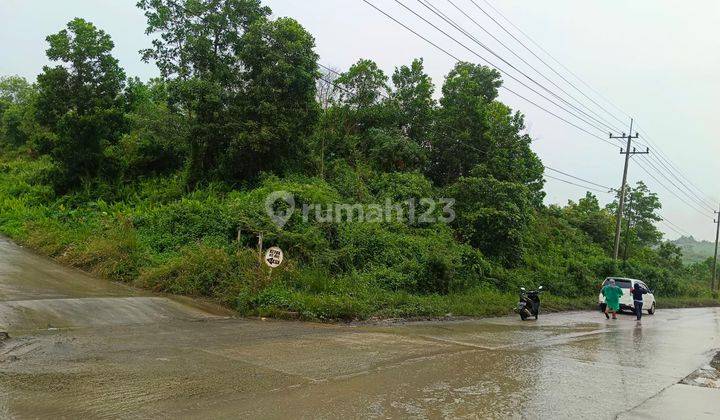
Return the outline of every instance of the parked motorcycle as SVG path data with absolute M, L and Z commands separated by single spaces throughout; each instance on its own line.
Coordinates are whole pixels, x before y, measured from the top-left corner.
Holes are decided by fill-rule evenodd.
M 537 321 L 540 310 L 540 300 L 539 295 L 543 292 L 543 288 L 541 285 L 538 290 L 532 291 L 527 291 L 523 286 L 520 290 L 520 299 L 518 305 L 518 312 L 523 321 L 533 315 Z

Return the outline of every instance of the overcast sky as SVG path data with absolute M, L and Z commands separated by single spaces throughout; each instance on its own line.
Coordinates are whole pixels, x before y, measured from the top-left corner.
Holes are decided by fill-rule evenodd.
M 585 81 L 638 121 L 642 138 L 646 134 L 687 178 L 715 202 L 720 198 L 717 179 L 719 146 L 716 126 L 717 100 L 720 95 L 720 2 L 713 0 L 674 1 L 666 0 L 543 0 L 489 0 L 499 11 Z M 33 80 L 46 61 L 44 37 L 61 29 L 73 17 L 84 17 L 109 33 L 116 44 L 114 53 L 128 73 L 145 79 L 158 75 L 154 65 L 141 63 L 137 51 L 149 45 L 144 18 L 133 0 L 92 1 L 88 0 L 0 0 L 0 75 L 18 74 Z M 277 16 L 293 16 L 315 36 L 321 63 L 343 70 L 362 57 L 375 60 L 387 73 L 417 57 L 423 57 L 428 72 L 438 86 L 455 61 L 358 0 L 265 0 Z M 534 149 L 546 165 L 604 185 L 619 187 L 623 162 L 618 149 L 575 129 L 509 93 L 501 91 L 501 100 L 525 114 Z M 641 179 L 662 197 L 664 217 L 698 238 L 714 240 L 714 226 L 710 209 L 693 210 L 642 171 L 634 161 L 640 161 L 664 184 L 685 201 L 691 201 L 648 165 L 646 156 L 638 155 L 631 160 L 630 183 Z M 419 21 L 391 0 L 372 0 L 378 6 L 411 25 L 463 60 L 481 62 L 479 58 Z M 469 0 L 452 0 L 464 11 L 559 85 L 561 81 L 478 10 Z M 451 7 L 447 0 L 430 0 L 505 59 L 526 70 L 515 57 Z M 549 179 L 547 202 L 563 204 L 584 195 L 583 189 Z M 573 118 L 506 77 L 506 85 L 569 119 Z M 575 85 L 619 117 L 624 117 L 578 81 Z M 499 61 L 458 33 L 456 37 L 484 57 Z M 560 85 L 574 97 L 593 107 L 589 100 L 567 85 Z M 412 8 L 431 16 L 416 0 L 402 0 Z M 558 90 L 527 68 L 526 73 L 554 91 Z M 671 239 L 679 235 L 661 225 Z M 604 203 L 612 197 L 607 194 L 597 194 Z M 484 0 L 474 0 L 492 13 Z M 619 123 L 598 110 L 607 119 L 619 127 Z M 559 72 L 564 70 L 546 58 Z

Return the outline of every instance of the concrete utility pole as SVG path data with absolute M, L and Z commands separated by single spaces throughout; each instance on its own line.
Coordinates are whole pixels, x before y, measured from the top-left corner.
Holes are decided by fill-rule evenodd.
M 625 239 L 625 243 L 623 260 L 626 264 L 629 255 L 630 237 L 630 230 L 632 222 L 632 212 L 633 198 L 631 190 L 630 193 L 630 200 L 628 204 L 628 216 L 626 226 Z
M 715 224 L 717 225 L 716 230 L 716 235 L 715 246 L 713 266 L 712 280 L 711 287 L 711 293 L 715 293 L 716 282 L 717 274 L 716 265 L 717 267 L 718 245 L 718 241 L 720 238 L 720 214 L 719 210 L 714 212 L 718 215 L 718 218 L 714 220 Z
M 632 148 L 632 140 L 639 137 L 639 133 L 632 134 L 633 125 L 634 121 L 631 118 L 630 125 L 630 132 L 627 136 L 624 132 L 621 136 L 614 136 L 611 132 L 609 136 L 612 139 L 627 139 L 627 145 L 626 150 L 621 149 L 620 153 L 625 155 L 624 169 L 620 191 L 619 203 L 616 221 L 614 247 L 614 251 L 613 255 L 614 261 L 617 261 L 619 252 L 622 217 L 624 209 L 629 159 L 631 155 L 638 154 L 649 154 L 649 148 L 644 152 L 639 152 Z

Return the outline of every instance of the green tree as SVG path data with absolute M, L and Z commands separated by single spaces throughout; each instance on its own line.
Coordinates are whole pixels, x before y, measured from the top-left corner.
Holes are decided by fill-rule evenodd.
M 15 148 L 27 144 L 36 129 L 36 124 L 34 116 L 34 108 L 37 92 L 35 87 L 27 82 L 24 78 L 17 76 L 12 76 L 8 77 L 0 77 L 0 143 Z
M 242 123 L 239 128 L 240 134 L 230 143 L 226 156 L 224 172 L 238 179 L 250 178 L 261 171 L 272 171 L 282 173 L 299 167 L 307 153 L 304 149 L 305 139 L 310 135 L 319 116 L 320 107 L 316 100 L 316 80 L 319 76 L 317 63 L 318 57 L 314 50 L 315 40 L 295 19 L 283 18 L 272 21 L 260 21 L 253 24 L 243 38 L 239 57 L 245 68 L 244 77 L 245 88 L 242 97 Z
M 323 168 L 334 159 L 343 159 L 355 166 L 368 161 L 373 149 L 378 150 L 389 143 L 382 141 L 392 139 L 396 146 L 404 146 L 403 140 L 397 137 L 396 113 L 388 101 L 389 93 L 388 78 L 374 61 L 361 59 L 335 79 L 335 90 L 331 96 L 336 99 L 323 113 L 311 142 L 311 148 L 318 156 L 314 158 L 320 161 L 319 167 Z M 379 130 L 385 133 L 378 137 Z
M 682 260 L 683 256 L 682 251 L 680 247 L 670 242 L 662 242 L 657 249 L 657 253 L 661 261 L 662 266 L 666 267 L 666 268 L 675 270 L 679 270 L 683 268 L 683 264 Z
M 405 171 L 412 171 L 422 169 L 426 160 L 426 154 L 424 149 L 408 137 L 398 130 L 371 129 L 367 135 L 372 145 L 368 156 L 376 169 L 386 172 Z
M 545 195 L 543 191 L 544 181 L 543 177 L 544 167 L 540 159 L 532 150 L 530 146 L 532 141 L 529 135 L 525 133 L 524 116 L 518 112 L 513 113 L 509 107 L 497 101 L 493 101 L 486 108 L 485 113 L 486 129 L 484 134 L 485 146 L 485 155 L 482 159 L 481 164 L 489 174 L 501 181 L 514 182 L 525 185 L 531 193 L 533 203 L 536 207 L 540 207 Z
M 521 184 L 498 180 L 492 177 L 485 177 L 480 173 L 472 173 L 467 177 L 461 177 L 447 189 L 448 195 L 456 200 L 454 208 L 457 217 L 453 223 L 454 228 L 462 240 L 479 249 L 486 255 L 505 265 L 512 266 L 516 265 L 522 260 L 524 239 L 528 227 L 533 218 L 531 193 L 527 187 Z
M 270 14 L 270 9 L 261 5 L 259 0 L 139 0 L 136 6 L 144 11 L 147 21 L 146 35 L 158 34 L 159 38 L 152 41 L 153 47 L 140 51 L 145 61 L 154 60 L 163 77 L 169 80 L 185 81 L 194 78 L 217 82 L 230 82 L 234 86 L 240 81 L 237 72 L 238 68 L 237 50 L 243 35 L 253 23 L 267 18 Z M 179 86 L 179 98 L 188 106 L 193 102 L 191 89 L 183 91 Z
M 152 47 L 141 51 L 144 61 L 154 61 L 168 84 L 170 106 L 188 118 L 190 126 L 187 141 L 189 148 L 188 171 L 188 182 L 192 188 L 200 181 L 221 177 L 220 161 L 233 137 L 237 136 L 243 107 L 239 102 L 244 86 L 242 75 L 243 65 L 238 56 L 242 38 L 252 24 L 260 20 L 265 20 L 270 13 L 269 9 L 261 6 L 258 0 L 141 0 L 136 5 L 144 11 L 147 21 L 146 34 L 157 35 Z
M 316 119 L 318 106 L 315 100 L 315 81 L 318 76 L 314 40 L 297 22 L 291 19 L 267 20 L 271 10 L 256 0 L 143 0 L 137 3 L 147 17 L 147 34 L 159 34 L 152 48 L 142 51 L 144 60 L 154 60 L 168 82 L 171 105 L 190 120 L 188 178 L 190 185 L 208 179 L 243 180 L 253 177 L 263 170 L 280 170 L 288 167 L 288 161 L 301 161 L 300 146 Z
M 0 76 L 0 117 L 4 109 L 13 104 L 20 104 L 27 103 L 34 94 L 35 90 L 33 86 L 24 78 L 19 76 Z
M 129 78 L 124 92 L 126 113 L 125 115 L 128 125 L 127 133 L 122 136 L 116 144 L 110 146 L 106 151 L 106 156 L 115 162 L 123 178 L 130 179 L 141 176 L 165 173 L 182 168 L 187 156 L 188 122 L 186 118 L 169 110 L 168 102 L 167 84 L 162 79 L 153 79 L 148 83 L 144 83 L 137 78 Z
M 609 252 L 613 245 L 614 231 L 614 217 L 606 208 L 601 208 L 597 197 L 588 191 L 585 197 L 581 198 L 577 203 L 570 201 L 562 210 L 564 218 L 573 226 L 585 232 L 591 239 L 595 243 L 601 246 Z
M 45 66 L 38 78 L 37 114 L 39 122 L 55 134 L 48 147 L 51 156 L 57 161 L 61 173 L 57 180 L 58 186 L 62 189 L 70 187 L 81 179 L 96 176 L 102 167 L 104 146 L 115 142 L 124 128 L 121 93 L 126 75 L 110 52 L 114 45 L 109 35 L 83 19 L 76 18 L 67 24 L 67 28 L 46 38 L 49 44 L 47 55 L 49 59 L 61 63 L 53 67 Z
M 34 119 L 33 110 L 30 104 L 11 104 L 2 114 L 0 129 L 0 142 L 14 148 L 27 144 L 32 134 Z
M 350 67 L 347 72 L 343 73 L 334 82 L 341 87 L 339 94 L 339 99 L 341 103 L 358 110 L 366 109 L 382 103 L 389 93 L 388 78 L 373 60 L 361 59 Z
M 500 75 L 497 70 L 469 63 L 458 63 L 446 77 L 442 90 L 442 94 L 432 146 L 432 153 L 430 160 L 429 175 L 439 185 L 446 185 L 463 176 L 467 176 L 473 168 L 487 158 L 484 134 L 487 129 L 486 108 L 497 96 L 497 90 L 501 84 Z
M 655 225 L 655 222 L 661 221 L 662 219 L 657 212 L 662 206 L 656 193 L 651 192 L 648 188 L 642 181 L 638 181 L 634 188 L 626 187 L 625 192 L 626 196 L 623 214 L 623 232 L 622 243 L 625 248 L 622 252 L 629 256 L 629 252 L 628 248 L 647 247 L 657 246 L 662 238 L 662 234 Z M 607 205 L 607 209 L 613 214 L 617 214 L 618 205 L 618 198 L 613 202 Z
M 395 88 L 392 94 L 393 103 L 398 109 L 398 124 L 403 133 L 420 146 L 426 147 L 430 146 L 430 137 L 432 132 L 434 121 L 436 102 L 433 98 L 434 86 L 431 79 L 424 71 L 423 59 L 416 59 L 408 66 L 402 66 L 396 69 L 392 77 L 393 84 Z
M 472 171 L 474 177 L 492 178 L 498 181 L 521 184 L 529 190 L 531 201 L 535 207 L 541 207 L 543 198 L 543 164 L 530 147 L 531 139 L 524 131 L 524 117 L 496 100 L 501 81 L 499 73 L 494 69 L 468 63 L 458 63 L 446 78 L 432 142 L 428 174 L 438 186 L 451 184 L 460 177 L 468 177 Z

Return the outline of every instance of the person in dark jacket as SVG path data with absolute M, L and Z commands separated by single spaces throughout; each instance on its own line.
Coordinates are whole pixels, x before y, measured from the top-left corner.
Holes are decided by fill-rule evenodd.
M 635 283 L 634 287 L 630 290 L 633 297 L 634 308 L 636 316 L 638 321 L 640 321 L 642 317 L 643 299 L 643 295 L 648 293 L 648 290 L 638 283 Z

